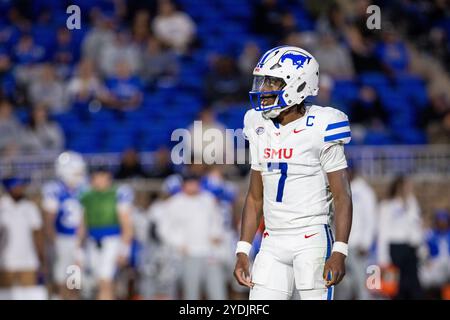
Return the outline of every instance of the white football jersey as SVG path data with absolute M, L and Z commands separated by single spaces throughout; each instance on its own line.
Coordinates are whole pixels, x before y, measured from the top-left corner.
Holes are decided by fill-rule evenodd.
M 270 230 L 302 227 L 319 224 L 327 224 L 332 211 L 332 198 L 326 173 L 336 171 L 348 167 L 343 151 L 337 152 L 338 156 L 331 156 L 327 154 L 330 147 L 338 145 L 342 149 L 342 145 L 349 143 L 351 136 L 348 118 L 342 111 L 329 107 L 322 107 L 314 105 L 307 105 L 304 116 L 283 126 L 264 118 L 261 112 L 249 109 L 244 118 L 244 136 L 249 140 L 251 157 L 252 169 L 261 171 L 263 181 L 264 197 L 263 209 L 266 228 Z

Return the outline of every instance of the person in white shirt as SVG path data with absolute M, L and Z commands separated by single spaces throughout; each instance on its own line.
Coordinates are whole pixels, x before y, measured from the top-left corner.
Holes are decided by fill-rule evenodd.
M 42 229 L 43 223 L 41 215 L 36 204 L 25 198 L 25 190 L 27 183 L 25 180 L 13 177 L 4 180 L 3 185 L 6 192 L 0 199 L 0 289 L 4 290 L 9 288 L 12 299 L 46 299 L 45 289 L 41 291 L 38 286 L 38 272 L 44 268 L 44 257 L 43 234 Z
M 414 194 L 412 182 L 405 177 L 399 176 L 393 182 L 389 191 L 389 199 L 381 202 L 379 210 L 378 243 L 378 262 L 381 267 L 392 265 L 396 266 L 400 271 L 399 288 L 396 299 L 419 299 L 423 297 L 422 289 L 418 277 L 418 264 L 417 251 L 419 247 L 423 242 L 424 238 L 420 207 Z
M 194 22 L 185 12 L 177 11 L 173 3 L 169 0 L 163 0 L 159 2 L 158 15 L 154 18 L 153 25 L 153 31 L 156 37 L 165 44 L 174 49 L 180 53 L 185 53 L 193 40 L 196 32 L 196 27 Z
M 107 98 L 107 91 L 101 82 L 97 74 L 96 74 L 93 60 L 87 59 L 82 59 L 77 66 L 76 72 L 72 78 L 69 81 L 66 88 L 66 93 L 71 105 L 84 103 L 88 104 L 95 99 L 97 99 L 104 102 Z
M 370 295 L 366 285 L 367 275 L 366 271 L 368 264 L 369 252 L 374 242 L 377 223 L 377 198 L 373 189 L 370 185 L 362 176 L 358 174 L 357 169 L 349 163 L 349 175 L 351 182 L 353 209 L 352 231 L 349 238 L 349 254 L 347 258 L 348 268 L 346 277 L 341 284 L 336 290 L 336 298 L 340 300 L 347 300 L 353 298 L 360 300 L 365 300 L 370 299 Z
M 213 300 L 226 300 L 226 280 L 223 268 L 220 260 L 214 257 L 214 253 L 222 241 L 223 227 L 220 209 L 213 195 L 200 189 L 199 177 L 189 173 L 184 175 L 182 191 L 171 197 L 164 205 L 166 219 L 160 221 L 160 235 L 165 243 L 176 249 L 182 260 L 181 281 L 183 292 L 183 298 L 189 300 L 198 300 L 201 296 L 201 288 L 205 286 L 207 298 Z
M 181 190 L 182 180 L 178 174 L 174 174 L 167 177 L 163 182 L 159 193 L 157 197 L 143 213 L 144 221 L 136 221 L 143 230 L 141 238 L 143 243 L 139 264 L 140 276 L 140 292 L 144 299 L 161 300 L 173 300 L 177 298 L 178 275 L 180 272 L 180 258 L 177 254 L 176 248 L 171 247 L 164 240 L 164 233 L 162 234 L 161 229 L 170 217 L 166 213 L 166 205 L 171 196 L 177 193 Z M 167 236 L 170 237 L 171 233 L 170 228 L 170 220 L 168 224 Z M 137 230 L 136 235 L 140 234 Z
M 234 275 L 240 284 L 250 288 L 250 299 L 291 299 L 294 290 L 301 300 L 332 300 L 334 286 L 342 280 L 345 274 L 345 258 L 348 253 L 347 243 L 351 228 L 352 214 L 351 194 L 343 145 L 350 142 L 351 132 L 348 117 L 342 112 L 334 108 L 317 106 L 303 101 L 309 96 L 317 96 L 319 88 L 319 65 L 310 53 L 300 48 L 291 46 L 280 46 L 267 51 L 261 58 L 253 71 L 254 81 L 250 96 L 253 109 L 245 114 L 243 131 L 250 144 L 251 166 L 250 184 L 243 211 L 241 236 L 236 249 L 237 259 Z M 248 257 L 261 217 L 264 216 L 265 228 L 260 250 L 255 259 L 250 277 Z M 329 221 L 333 213 L 336 232 L 335 244 Z

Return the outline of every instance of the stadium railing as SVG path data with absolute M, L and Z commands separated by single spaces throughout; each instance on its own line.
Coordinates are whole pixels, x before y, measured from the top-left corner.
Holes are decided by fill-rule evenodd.
M 369 179 L 385 180 L 399 174 L 404 174 L 422 180 L 441 180 L 450 178 L 450 145 L 394 145 L 390 146 L 350 146 L 346 149 L 347 157 L 353 165 L 361 174 Z M 52 153 L 35 155 L 25 155 L 0 158 L 0 179 L 15 173 L 26 178 L 30 178 L 33 183 L 40 183 L 54 177 L 53 163 L 58 154 Z M 85 158 L 89 166 L 100 165 L 109 167 L 114 171 L 120 166 L 121 153 L 99 153 L 97 154 L 84 154 Z M 152 151 L 140 153 L 141 164 L 148 169 L 153 163 L 154 159 Z M 146 181 L 142 181 L 138 183 L 142 187 L 146 185 Z

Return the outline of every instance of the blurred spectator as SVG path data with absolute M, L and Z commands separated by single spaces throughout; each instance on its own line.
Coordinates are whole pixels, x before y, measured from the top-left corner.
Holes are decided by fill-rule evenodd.
M 126 3 L 127 22 L 134 22 L 136 18 L 136 16 L 140 14 L 140 12 L 145 11 L 148 13 L 151 13 L 156 12 L 157 6 L 157 1 L 151 1 L 131 0 L 127 0 Z
M 34 40 L 31 34 L 22 35 L 17 44 L 13 49 L 13 58 L 15 63 L 19 65 L 29 65 L 40 62 L 45 58 L 46 52 L 44 47 L 35 44 Z
M 378 71 L 382 70 L 379 60 L 375 57 L 374 52 L 374 43 L 368 38 L 364 38 L 360 30 L 354 27 L 347 28 L 346 36 L 346 40 L 348 44 L 351 54 L 352 59 L 356 73 L 359 73 L 367 71 Z
M 399 269 L 400 275 L 398 292 L 395 299 L 419 299 L 423 298 L 423 292 L 418 277 L 418 250 L 424 239 L 420 207 L 414 194 L 412 182 L 405 177 L 401 176 L 395 179 L 390 187 L 389 198 L 380 203 L 378 235 L 378 261 L 381 267 L 385 267 L 392 265 Z
M 409 63 L 409 55 L 407 47 L 403 40 L 400 39 L 398 34 L 392 28 L 394 27 L 387 27 L 387 26 L 383 28 L 382 36 L 382 40 L 376 45 L 375 51 L 376 57 L 380 60 L 383 65 L 386 72 L 390 75 L 395 75 L 405 73 L 408 71 Z
M 32 27 L 30 31 L 34 36 L 36 42 L 44 47 L 46 52 L 45 57 L 45 62 L 52 58 L 52 47 L 54 44 L 56 32 L 55 31 L 54 18 L 53 16 L 54 12 L 50 6 L 44 6 L 33 15 L 35 16 L 28 19 L 34 19 Z
M 352 231 L 348 242 L 349 248 L 349 254 L 346 260 L 347 265 L 346 276 L 340 285 L 336 289 L 336 297 L 340 300 L 347 300 L 351 299 L 362 300 L 368 300 L 370 297 L 368 289 L 366 285 L 367 277 L 366 269 L 369 264 L 369 256 L 371 248 L 374 242 L 376 233 L 377 211 L 377 200 L 375 192 L 365 179 L 358 173 L 353 163 L 349 162 L 349 175 L 351 182 L 351 186 L 353 206 L 353 210 Z
M 174 170 L 171 158 L 170 150 L 166 147 L 161 147 L 155 150 L 153 163 L 149 171 L 149 177 L 154 178 L 164 178 L 174 174 Z
M 224 268 L 230 276 L 228 280 L 234 281 L 231 276 L 234 270 L 235 246 L 235 241 L 238 236 L 237 231 L 234 227 L 235 219 L 235 214 L 240 210 L 236 208 L 236 201 L 238 197 L 238 187 L 224 176 L 225 167 L 221 165 L 213 165 L 209 166 L 207 174 L 203 176 L 200 182 L 202 189 L 210 192 L 214 195 L 221 210 L 223 225 L 224 231 L 223 229 L 222 241 L 216 251 L 216 257 L 222 263 Z
M 117 64 L 121 61 L 127 63 L 132 74 L 135 74 L 139 72 L 140 64 L 140 54 L 138 46 L 130 41 L 130 36 L 127 31 L 123 30 L 116 33 L 113 41 L 104 43 L 106 44 L 101 48 L 99 53 L 100 63 L 99 65 L 102 75 L 106 77 L 111 77 L 115 73 Z
M 182 183 L 180 176 L 169 176 L 164 182 L 157 198 L 145 212 L 146 224 L 146 228 L 145 243 L 143 247 L 141 263 L 139 267 L 141 272 L 141 292 L 145 299 L 177 299 L 177 286 L 181 269 L 180 261 L 180 257 L 177 253 L 175 248 L 171 247 L 162 241 L 161 228 L 164 224 L 168 216 L 165 209 L 169 198 L 180 191 Z
M 15 2 L 8 12 L 8 19 L 15 28 L 21 33 L 30 32 L 32 28 L 31 16 L 33 16 L 32 9 L 27 2 Z
M 365 38 L 374 38 L 375 35 L 378 35 L 378 30 L 374 29 L 370 29 L 367 27 L 368 15 L 367 8 L 372 4 L 373 0 L 358 0 L 354 1 L 349 1 L 347 7 L 343 6 L 344 10 L 346 9 L 346 15 L 351 22 L 354 27 L 360 31 Z M 345 3 L 345 1 L 341 1 L 341 5 Z M 382 30 L 387 26 L 383 25 Z M 388 21 L 384 21 L 385 24 Z
M 9 299 L 25 300 L 30 299 L 46 299 L 46 291 L 38 286 L 38 281 L 39 275 L 44 276 L 45 267 L 44 264 L 44 249 L 43 226 L 41 214 L 36 204 L 26 198 L 25 193 L 27 183 L 22 179 L 15 177 L 4 179 L 3 184 L 6 193 L 1 196 L 0 201 L 0 233 L 1 237 L 0 264 L 0 289 L 10 290 L 10 295 Z
M 185 175 L 182 191 L 169 199 L 165 207 L 165 214 L 167 218 L 161 226 L 161 234 L 163 241 L 176 250 L 182 259 L 181 280 L 183 292 L 183 298 L 189 300 L 196 300 L 201 299 L 202 285 L 206 285 L 206 293 L 207 299 L 221 300 L 226 298 L 225 275 L 221 264 L 213 257 L 217 247 L 222 242 L 223 228 L 219 208 L 214 198 L 211 194 L 201 191 L 197 175 Z
M 333 77 L 335 79 L 346 79 L 354 77 L 354 70 L 351 56 L 347 48 L 340 44 L 334 37 L 331 32 L 321 33 L 318 45 L 314 49 L 312 53 L 319 63 L 321 72 L 326 73 Z
M 334 107 L 340 109 L 345 105 L 341 106 L 333 102 L 332 93 L 334 86 L 334 81 L 329 75 L 325 74 L 321 74 L 320 78 L 319 79 L 319 92 L 315 100 L 315 103 L 321 106 L 327 106 Z
M 118 180 L 119 179 L 146 178 L 148 175 L 140 163 L 140 159 L 138 153 L 133 149 L 128 149 L 123 153 L 121 162 L 118 170 L 115 176 Z
M 133 209 L 133 193 L 131 189 L 126 186 L 114 186 L 112 175 L 107 169 L 101 167 L 94 169 L 91 178 L 91 185 L 92 189 L 88 191 L 81 196 L 81 200 L 84 210 L 84 220 L 86 225 L 87 237 L 88 269 L 93 272 L 96 283 L 98 287 L 97 299 L 102 300 L 109 300 L 115 298 L 114 277 L 119 270 L 127 265 L 130 254 L 133 231 L 131 217 L 131 213 Z
M 310 52 L 312 52 L 317 44 L 317 38 L 315 32 L 306 31 L 304 32 L 292 32 L 288 34 L 283 38 L 282 43 L 290 46 L 294 46 L 302 48 Z
M 176 10 L 174 3 L 169 0 L 159 0 L 158 12 L 153 21 L 152 29 L 155 36 L 165 44 L 174 49 L 179 53 L 186 53 L 195 36 L 196 31 L 196 27 L 195 23 L 186 13 Z
M 212 62 L 212 69 L 206 76 L 204 80 L 205 86 L 205 95 L 208 102 L 212 104 L 227 104 L 244 100 L 247 95 L 248 84 L 244 87 L 235 61 L 232 57 L 224 56 L 218 56 Z
M 358 123 L 363 124 L 368 127 L 378 127 L 384 124 L 388 119 L 387 114 L 383 107 L 380 99 L 375 89 L 370 86 L 366 85 L 360 87 L 357 99 L 351 106 L 349 115 L 352 123 Z
M 127 61 L 122 60 L 117 62 L 114 76 L 106 80 L 106 85 L 109 91 L 108 103 L 110 107 L 120 110 L 127 110 L 137 108 L 140 104 L 142 100 L 142 94 L 143 90 L 142 85 L 139 79 L 131 73 L 130 67 Z
M 16 90 L 16 82 L 13 75 L 12 70 L 13 65 L 10 58 L 8 52 L 0 47 L 0 99 L 5 99 L 3 98 L 11 99 L 15 96 Z
M 427 129 L 428 134 L 429 142 L 435 144 L 450 144 L 450 110 L 444 113 L 440 121 L 435 121 L 430 124 Z
M 147 41 L 145 50 L 143 53 L 142 62 L 141 77 L 148 87 L 167 87 L 173 86 L 176 82 L 179 71 L 179 67 L 176 55 L 173 51 L 167 50 L 161 42 L 154 37 L 149 37 Z
M 25 128 L 23 140 L 23 148 L 25 152 L 32 153 L 61 152 L 64 148 L 64 135 L 59 125 L 55 122 L 49 121 L 46 106 L 42 104 L 34 107 L 31 112 L 31 116 L 28 124 Z
M 23 129 L 22 125 L 18 122 L 14 116 L 12 106 L 10 102 L 6 100 L 1 100 L 0 103 L 0 155 L 4 156 L 13 155 L 19 153 L 22 146 L 21 143 L 23 135 Z
M 107 93 L 106 89 L 102 84 L 95 72 L 94 69 L 93 61 L 89 59 L 83 59 L 78 65 L 76 75 L 69 80 L 66 91 L 68 100 L 69 100 L 72 107 L 79 112 L 83 113 L 88 110 L 89 106 L 94 100 L 105 101 L 107 100 Z
M 428 254 L 427 260 L 420 270 L 421 281 L 428 292 L 429 298 L 438 299 L 442 298 L 441 295 L 441 291 L 444 286 L 450 283 L 450 215 L 448 211 L 443 209 L 435 211 L 433 219 L 433 227 L 427 232 L 426 239 Z
M 145 48 L 148 37 L 150 36 L 150 14 L 148 10 L 142 9 L 135 13 L 133 20 L 131 29 L 132 33 L 132 38 L 133 42 Z
M 253 32 L 267 36 L 274 37 L 278 35 L 281 28 L 282 19 L 283 13 L 283 8 L 277 0 L 260 0 L 255 2 L 255 6 L 253 10 Z
M 53 50 L 53 55 L 52 60 L 56 65 L 57 72 L 60 77 L 64 79 L 70 74 L 73 65 L 79 58 L 79 49 L 77 44 L 73 40 L 71 32 L 66 27 L 62 27 L 58 29 L 56 36 L 56 43 Z
M 93 28 L 85 35 L 82 45 L 82 52 L 84 58 L 88 58 L 94 61 L 94 65 L 98 66 L 101 62 L 100 57 L 100 53 L 103 48 L 107 45 L 113 42 L 115 37 L 114 33 L 115 23 L 113 17 L 107 15 L 103 13 L 99 13 L 98 15 L 92 15 L 92 21 Z
M 432 54 L 438 59 L 446 64 L 446 68 L 448 72 L 450 70 L 450 66 L 448 61 L 450 60 L 450 50 L 447 43 L 449 41 L 450 35 L 446 33 L 446 31 L 442 28 L 435 27 L 430 30 L 429 35 L 429 49 Z
M 219 163 L 225 163 L 226 153 L 233 153 L 233 140 L 231 136 L 229 136 L 225 126 L 217 120 L 214 111 L 210 108 L 206 108 L 201 111 L 197 120 L 189 126 L 190 135 L 192 139 L 191 143 L 193 156 L 194 156 L 194 161 L 201 161 L 206 164 Z M 219 138 L 215 138 L 215 134 L 220 135 L 220 141 Z M 211 139 L 214 137 L 213 141 L 207 139 Z
M 261 57 L 261 51 L 257 43 L 253 42 L 247 42 L 245 45 L 243 50 L 239 56 L 238 60 L 238 64 L 239 70 L 241 74 L 244 78 L 249 87 L 251 83 L 253 76 L 253 70 Z
M 32 78 L 34 73 L 34 69 L 39 62 L 42 62 L 45 57 L 46 53 L 45 48 L 34 43 L 33 37 L 29 34 L 22 35 L 17 44 L 12 50 L 12 54 L 13 60 L 16 65 L 15 70 L 15 77 L 18 82 L 25 84 L 29 83 Z
M 39 71 L 37 79 L 31 83 L 29 90 L 29 97 L 32 104 L 43 104 L 47 105 L 49 112 L 53 114 L 57 113 L 61 113 L 67 110 L 67 100 L 63 83 L 56 75 L 54 67 L 50 64 L 43 64 Z
M 347 27 L 347 20 L 345 12 L 342 6 L 342 4 L 346 2 L 341 1 L 338 4 L 336 1 L 318 2 L 313 0 L 308 2 L 308 6 L 315 6 L 319 8 L 312 8 L 316 13 L 319 17 L 316 24 L 316 30 L 322 34 L 331 33 L 335 39 L 341 39 Z
M 297 23 L 295 15 L 291 12 L 287 11 L 289 12 L 284 12 L 282 16 L 281 17 L 281 26 L 279 30 L 279 33 L 278 38 L 282 39 L 284 37 L 292 33 L 296 33 L 298 30 Z
M 450 103 L 447 96 L 443 93 L 435 93 L 430 95 L 430 106 L 424 110 L 423 121 L 423 125 L 426 125 L 426 128 L 428 136 L 428 142 L 437 144 L 439 143 L 444 144 L 450 143 Z
M 0 24 L 0 47 L 5 49 L 7 51 L 11 50 L 14 45 L 20 37 L 20 30 L 15 26 L 13 21 L 12 20 L 10 24 L 6 23 L 4 23 Z

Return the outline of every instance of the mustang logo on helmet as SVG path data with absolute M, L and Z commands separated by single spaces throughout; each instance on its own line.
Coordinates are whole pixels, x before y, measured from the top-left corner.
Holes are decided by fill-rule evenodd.
M 292 61 L 293 65 L 296 66 L 296 69 L 302 68 L 305 62 L 308 63 L 311 59 L 311 57 L 304 55 L 300 53 L 297 54 L 292 52 L 287 52 L 281 56 L 280 61 L 282 63 L 287 59 L 293 60 Z

